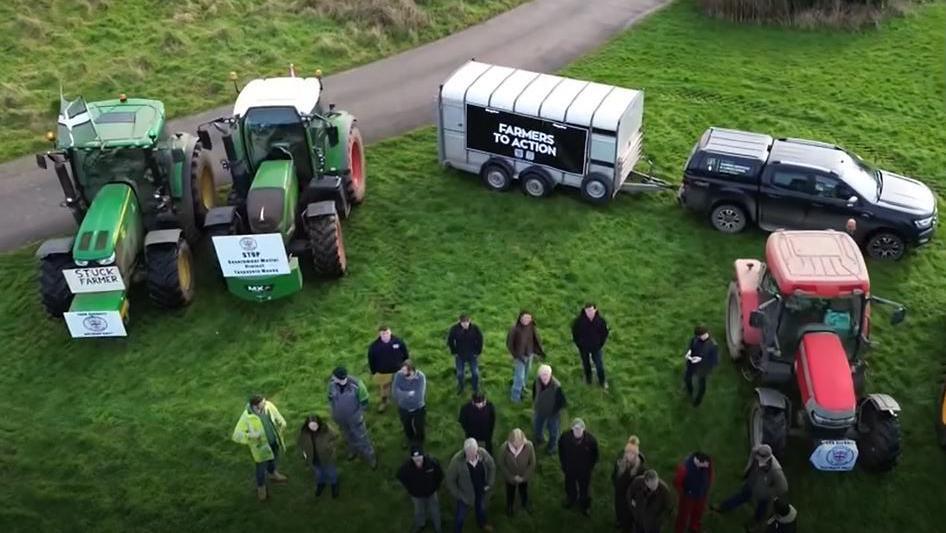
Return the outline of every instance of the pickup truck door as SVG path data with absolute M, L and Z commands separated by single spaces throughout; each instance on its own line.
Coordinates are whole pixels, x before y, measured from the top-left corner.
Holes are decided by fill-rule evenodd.
M 863 209 L 858 207 L 861 203 L 853 189 L 836 176 L 815 172 L 813 174 L 814 194 L 809 205 L 806 223 L 807 229 L 833 229 L 839 231 L 845 231 L 847 220 L 853 218 L 857 221 L 859 226 L 866 226 L 859 218 Z M 859 227 L 857 234 L 862 233 L 865 228 Z
M 788 229 L 805 229 L 808 206 L 814 195 L 814 182 L 811 169 L 782 165 L 770 165 L 764 169 L 760 184 L 758 205 L 760 226 L 765 230 Z

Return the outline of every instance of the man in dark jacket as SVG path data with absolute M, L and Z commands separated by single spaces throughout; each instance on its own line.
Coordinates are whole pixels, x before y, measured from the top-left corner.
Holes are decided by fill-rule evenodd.
M 659 477 L 655 470 L 651 469 L 645 472 L 643 476 L 637 478 L 632 482 L 627 495 L 634 519 L 634 533 L 660 533 L 661 528 L 668 520 L 671 515 L 673 507 L 672 495 L 668 486 Z
M 585 423 L 579 418 L 574 418 L 570 430 L 563 433 L 559 439 L 558 450 L 561 468 L 564 474 L 566 498 L 563 506 L 570 509 L 577 501 L 584 516 L 590 516 L 590 502 L 589 487 L 593 469 L 599 458 L 598 444 L 594 436 L 589 432 L 585 431 Z
M 454 357 L 458 383 L 457 392 L 458 396 L 463 393 L 465 382 L 465 366 L 469 364 L 471 377 L 471 385 L 474 392 L 478 391 L 479 378 L 478 359 L 483 347 L 483 339 L 480 329 L 473 323 L 468 315 L 461 314 L 458 322 L 450 329 L 447 339 L 447 345 Z
M 485 448 L 488 453 L 492 454 L 492 441 L 496 420 L 495 406 L 485 398 L 485 394 L 478 392 L 472 395 L 471 401 L 463 405 L 460 410 L 458 420 L 465 433 L 465 438 L 474 438 Z
M 442 533 L 442 526 L 437 492 L 444 478 L 444 473 L 440 465 L 435 458 L 428 456 L 418 447 L 412 447 L 410 457 L 399 469 L 397 473 L 397 478 L 411 496 L 414 506 L 414 533 L 419 532 L 426 526 L 428 515 L 435 533 Z
M 718 352 L 716 344 L 705 327 L 697 326 L 694 331 L 694 335 L 685 356 L 686 362 L 686 368 L 684 378 L 684 383 L 688 394 L 694 406 L 699 406 L 705 393 L 707 377 L 718 362 Z M 695 376 L 699 382 L 695 397 L 692 380 Z
M 539 446 L 545 441 L 543 432 L 547 426 L 548 435 L 547 454 L 555 454 L 560 425 L 560 412 L 566 405 L 566 399 L 558 379 L 552 378 L 552 367 L 544 363 L 539 369 L 532 388 L 533 412 L 534 445 Z
M 783 496 L 788 490 L 788 483 L 779 461 L 775 458 L 769 445 L 761 444 L 753 448 L 747 465 L 743 473 L 744 483 L 737 492 L 717 506 L 711 506 L 712 510 L 722 513 L 726 513 L 740 506 L 751 502 L 755 508 L 752 522 L 750 526 L 754 528 L 763 523 L 770 503 L 775 499 Z
M 521 402 L 522 391 L 525 387 L 534 355 L 545 356 L 533 316 L 529 311 L 521 311 L 514 326 L 508 332 L 506 342 L 508 350 L 513 359 L 514 366 L 513 381 L 510 394 L 511 400 L 515 403 Z
M 394 374 L 400 370 L 403 362 L 409 358 L 408 346 L 399 338 L 393 335 L 389 327 L 384 325 L 379 328 L 379 336 L 368 348 L 368 360 L 370 372 L 374 382 L 378 385 L 380 394 L 380 404 L 377 412 L 384 412 L 387 406 Z
M 697 451 L 690 455 L 679 464 L 677 468 L 674 483 L 677 490 L 679 503 L 675 528 L 675 533 L 700 533 L 701 529 L 701 520 L 706 504 L 707 497 L 714 478 L 714 472 L 711 459 L 707 454 Z
M 578 350 L 581 358 L 586 383 L 591 385 L 591 364 L 593 360 L 597 376 L 598 384 L 607 390 L 608 386 L 605 376 L 605 371 L 603 363 L 603 349 L 609 334 L 607 323 L 598 311 L 595 303 L 586 303 L 583 309 L 572 323 L 572 339 Z
M 767 524 L 766 533 L 796 533 L 796 526 L 797 512 L 795 508 L 787 502 L 781 499 L 776 499 L 773 504 L 775 514 L 769 520 Z

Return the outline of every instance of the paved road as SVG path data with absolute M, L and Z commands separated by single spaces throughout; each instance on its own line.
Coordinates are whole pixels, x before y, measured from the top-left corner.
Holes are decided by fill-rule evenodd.
M 472 57 L 483 61 L 551 73 L 602 44 L 610 37 L 665 4 L 668 0 L 535 0 L 478 25 L 407 52 L 325 78 L 325 102 L 333 102 L 357 115 L 366 143 L 383 139 L 433 122 L 436 91 L 440 84 L 453 70 Z M 30 242 L 73 231 L 74 223 L 69 211 L 58 206 L 63 196 L 53 172 L 38 170 L 33 157 L 26 157 L 0 165 L 0 250 L 10 250 Z M 169 122 L 171 131 L 195 131 L 198 124 L 231 113 L 228 106 Z

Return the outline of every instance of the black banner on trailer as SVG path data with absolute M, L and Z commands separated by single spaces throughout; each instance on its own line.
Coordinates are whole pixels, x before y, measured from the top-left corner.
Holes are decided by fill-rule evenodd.
M 559 124 L 550 121 L 467 104 L 466 109 L 466 144 L 467 148 L 496 154 L 551 167 L 570 173 L 584 174 L 588 131 L 583 128 Z

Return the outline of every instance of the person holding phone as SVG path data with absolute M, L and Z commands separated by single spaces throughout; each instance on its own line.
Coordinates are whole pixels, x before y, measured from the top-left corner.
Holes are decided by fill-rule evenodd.
M 718 350 L 715 342 L 711 337 L 709 331 L 703 326 L 695 326 L 694 335 L 690 342 L 689 347 L 685 355 L 686 365 L 684 383 L 688 395 L 694 406 L 699 406 L 705 394 L 707 378 L 718 362 Z M 693 378 L 697 378 L 697 389 L 694 396 Z

